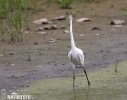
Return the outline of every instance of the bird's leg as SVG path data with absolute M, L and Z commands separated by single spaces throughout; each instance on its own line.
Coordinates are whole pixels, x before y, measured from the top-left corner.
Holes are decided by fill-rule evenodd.
M 84 67 L 83 66 L 84 72 L 85 73 L 87 80 L 89 86 L 90 84 L 86 71 Z
M 73 87 L 74 89 L 75 81 L 75 69 L 73 69 Z

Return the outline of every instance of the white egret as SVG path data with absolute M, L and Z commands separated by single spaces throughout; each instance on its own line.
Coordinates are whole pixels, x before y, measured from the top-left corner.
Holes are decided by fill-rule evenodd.
M 72 22 L 73 18 L 72 15 L 71 15 L 67 12 L 66 12 L 68 16 L 69 14 L 70 24 L 70 31 L 71 45 L 71 49 L 69 53 L 68 52 L 68 57 L 71 62 L 72 62 L 73 72 L 73 87 L 74 89 L 75 81 L 75 68 L 77 68 L 77 66 L 81 66 L 81 68 L 83 68 L 85 74 L 87 79 L 88 85 L 90 85 L 90 83 L 85 69 L 84 64 L 84 55 L 82 50 L 76 47 L 73 35 L 72 26 Z

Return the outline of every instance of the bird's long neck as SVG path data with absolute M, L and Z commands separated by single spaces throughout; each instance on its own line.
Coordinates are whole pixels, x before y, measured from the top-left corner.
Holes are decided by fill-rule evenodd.
M 77 47 L 75 45 L 73 33 L 72 28 L 72 19 L 70 19 L 70 31 L 71 43 L 71 47 L 73 48 Z

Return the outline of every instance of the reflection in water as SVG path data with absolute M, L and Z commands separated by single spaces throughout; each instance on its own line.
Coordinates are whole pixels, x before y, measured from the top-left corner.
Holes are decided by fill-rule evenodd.
M 85 100 L 88 100 L 89 95 L 90 87 L 88 86 L 86 94 L 86 96 Z
M 88 99 L 90 92 L 90 87 L 80 90 L 75 90 L 74 89 L 73 94 L 70 100 L 88 100 Z

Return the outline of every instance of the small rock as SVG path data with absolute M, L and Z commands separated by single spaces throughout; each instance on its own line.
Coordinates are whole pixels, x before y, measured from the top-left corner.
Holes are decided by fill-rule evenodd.
M 42 24 L 48 24 L 49 22 L 47 18 L 44 18 L 37 20 L 32 23 L 37 24 L 39 25 Z
M 33 43 L 36 45 L 38 45 L 38 43 L 36 42 Z
M 11 76 L 6 78 L 9 79 L 14 79 L 19 78 L 14 75 Z
M 63 25 L 59 27 L 59 29 L 63 29 L 67 28 Z
M 10 52 L 9 51 L 9 55 L 14 55 L 14 53 Z
M 35 31 L 43 31 L 43 29 L 44 28 L 40 27 Z
M 76 22 L 88 22 L 92 20 L 93 19 L 87 18 L 80 18 L 76 20 L 78 21 Z
M 80 34 L 81 37 L 85 36 L 83 35 L 85 34 Z
M 64 33 L 71 33 L 67 30 L 63 30 Z
M 55 25 L 51 25 L 51 29 L 54 30 L 58 29 L 57 28 L 57 25 L 53 24 Z
M 51 26 L 45 26 L 44 25 L 43 30 L 50 30 L 51 28 Z
M 94 27 L 90 30 L 102 30 L 100 28 L 95 26 L 96 27 Z
M 41 68 L 43 66 L 35 66 Z
M 12 63 L 11 66 L 12 66 L 16 65 Z
M 53 20 L 65 20 L 67 18 L 64 16 L 60 16 L 58 17 L 51 19 Z
M 123 20 L 122 20 L 117 19 L 113 20 L 109 23 L 112 25 L 124 25 L 125 23 L 125 21 Z
M 98 33 L 95 35 L 99 36 L 101 34 Z
M 43 30 L 54 30 L 58 29 L 57 25 L 53 24 L 55 25 L 49 25 L 51 26 L 48 25 L 43 27 Z
M 56 42 L 56 40 L 55 39 L 51 39 L 47 42 L 52 43 Z
M 46 35 L 47 33 L 48 32 L 41 31 L 37 32 L 42 35 Z

